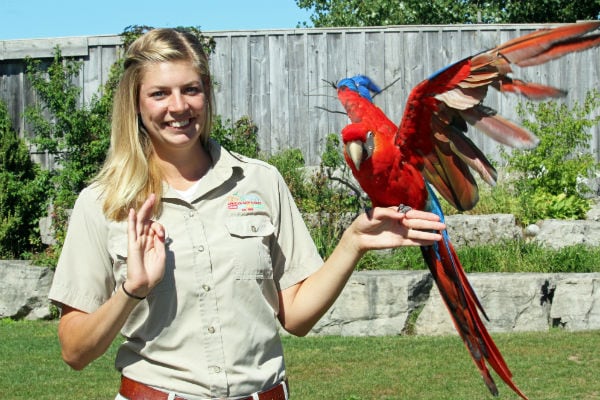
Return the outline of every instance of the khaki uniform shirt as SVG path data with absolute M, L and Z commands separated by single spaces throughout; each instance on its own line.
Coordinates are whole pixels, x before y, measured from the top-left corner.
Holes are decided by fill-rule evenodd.
M 214 165 L 201 180 L 191 204 L 182 200 L 173 189 L 165 186 L 162 214 L 158 220 L 166 228 L 167 258 L 164 278 L 132 312 L 122 330 L 126 340 L 117 351 L 116 366 L 125 375 L 140 382 L 186 395 L 204 398 L 232 397 L 244 395 L 273 386 L 285 376 L 282 347 L 278 333 L 278 292 L 303 280 L 323 264 L 285 182 L 275 168 L 265 163 L 229 153 L 211 140 L 209 149 Z M 51 300 L 90 313 L 94 311 L 111 297 L 126 277 L 127 259 L 127 223 L 110 221 L 102 213 L 101 191 L 93 185 L 82 191 L 74 207 L 68 231 L 50 293 Z

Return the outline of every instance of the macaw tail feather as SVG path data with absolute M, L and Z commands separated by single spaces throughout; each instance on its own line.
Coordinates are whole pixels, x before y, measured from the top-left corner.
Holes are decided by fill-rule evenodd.
M 433 245 L 421 247 L 422 254 L 427 265 L 439 290 L 441 296 L 451 316 L 453 323 L 481 374 L 487 387 L 494 396 L 498 396 L 498 390 L 487 366 L 488 363 L 492 368 L 511 389 L 523 399 L 527 400 L 527 396 L 512 382 L 512 375 L 502 355 L 489 334 L 480 316 L 479 311 L 487 320 L 488 318 L 469 281 L 450 241 L 447 231 L 442 232 L 442 241 Z M 436 197 L 429 185 L 427 185 L 430 196 L 429 208 L 443 220 L 443 214 Z

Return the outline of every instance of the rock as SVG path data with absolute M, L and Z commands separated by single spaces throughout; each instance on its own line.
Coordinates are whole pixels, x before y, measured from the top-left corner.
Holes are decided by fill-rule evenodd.
M 515 240 L 522 237 L 521 229 L 517 227 L 515 217 L 511 214 L 470 215 L 462 214 L 446 216 L 447 230 L 455 247 L 465 246 L 466 245 L 473 246 L 477 245 L 498 243 L 507 240 Z
M 428 271 L 361 271 L 353 274 L 344 290 L 333 306 L 311 331 L 312 335 L 370 336 L 404 334 L 408 331 L 418 335 L 436 335 L 457 334 L 453 324 Z M 490 320 L 484 322 L 490 332 L 544 332 L 555 326 L 571 330 L 587 330 L 600 329 L 600 273 L 581 274 L 495 273 L 473 273 L 468 276 Z M 412 318 L 413 313 L 419 317 Z M 410 326 L 415 318 L 414 326 Z
M 53 276 L 52 270 L 32 265 L 26 261 L 8 261 L 0 260 L 0 318 L 4 318 L 9 317 L 15 319 L 46 319 L 51 318 L 50 303 L 47 297 Z
M 554 294 L 550 316 L 552 325 L 556 327 L 561 327 L 571 331 L 598 329 L 600 326 L 600 274 L 564 274 L 562 279 L 558 280 Z
M 312 334 L 323 335 L 361 336 L 394 335 L 401 334 L 405 328 L 409 316 L 428 296 L 432 283 L 429 271 L 363 271 L 354 273 L 337 300 L 331 308 L 321 319 L 312 330 Z
M 556 249 L 581 244 L 596 246 L 600 246 L 600 222 L 591 220 L 544 220 L 539 224 L 540 230 L 533 240 L 533 241 L 545 246 Z
M 527 237 L 534 237 L 538 235 L 540 231 L 540 227 L 538 225 L 534 224 L 531 224 L 527 226 L 524 231 L 524 235 Z
M 548 293 L 553 279 L 553 274 L 517 273 L 513 274 L 505 273 L 488 273 L 482 274 L 476 273 L 467 275 L 485 311 L 489 318 L 489 322 L 482 319 L 490 332 L 506 332 L 547 331 L 549 327 L 549 315 L 551 303 L 551 297 Z M 453 323 L 436 287 L 434 287 L 429 298 L 415 324 L 415 333 L 419 335 L 434 335 L 457 334 Z
M 52 224 L 52 217 L 48 216 L 40 218 L 38 223 L 40 232 L 41 240 L 43 244 L 51 246 L 56 244 L 55 233 Z
M 596 198 L 592 200 L 590 209 L 586 214 L 586 218 L 587 220 L 600 221 L 600 202 L 598 198 Z

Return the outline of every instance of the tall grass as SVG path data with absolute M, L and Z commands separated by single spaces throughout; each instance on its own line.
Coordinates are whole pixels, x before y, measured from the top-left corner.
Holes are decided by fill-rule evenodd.
M 545 273 L 568 272 L 600 272 L 600 248 L 581 245 L 567 247 L 560 249 L 550 249 L 534 243 L 526 243 L 522 241 L 508 241 L 498 244 L 457 248 L 457 254 L 466 272 L 534 272 Z M 375 270 L 379 269 L 392 270 L 414 270 L 427 268 L 423 261 L 420 250 L 416 248 L 400 248 L 392 251 L 367 253 L 359 263 L 358 269 L 365 270 Z

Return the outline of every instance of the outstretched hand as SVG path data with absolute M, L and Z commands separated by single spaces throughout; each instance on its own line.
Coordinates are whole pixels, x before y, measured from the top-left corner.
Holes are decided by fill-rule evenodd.
M 164 227 L 159 223 L 151 220 L 152 210 L 156 200 L 155 195 L 151 194 L 137 212 L 131 208 L 128 217 L 128 236 L 127 279 L 126 284 L 128 292 L 144 298 L 162 279 L 164 274 L 166 254 L 165 247 L 165 234 Z
M 442 238 L 439 231 L 445 229 L 445 224 L 441 223 L 439 217 L 432 213 L 415 210 L 404 212 L 399 211 L 396 207 L 383 208 L 377 207 L 364 214 L 360 215 L 350 226 L 350 230 L 356 237 L 355 245 L 359 251 L 363 252 L 367 250 L 393 248 L 403 246 L 419 246 L 430 245 Z

